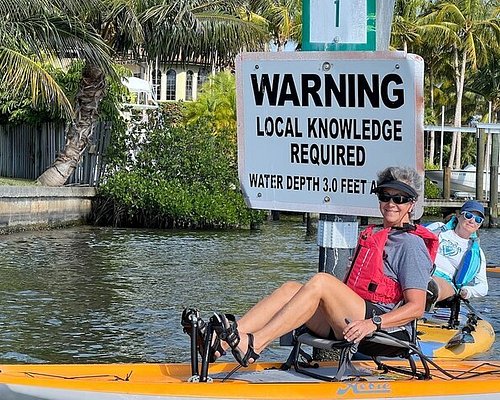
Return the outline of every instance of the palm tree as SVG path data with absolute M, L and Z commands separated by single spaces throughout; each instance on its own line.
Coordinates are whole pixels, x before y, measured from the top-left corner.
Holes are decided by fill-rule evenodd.
M 142 48 L 145 55 L 151 60 L 158 60 L 166 63 L 195 61 L 222 67 L 233 64 L 235 56 L 244 49 L 251 51 L 262 50 L 267 39 L 265 31 L 257 24 L 240 17 L 241 4 L 239 0 L 222 0 L 215 2 L 208 2 L 204 0 L 150 0 L 146 2 L 147 7 L 140 12 L 139 19 L 143 28 L 145 40 Z
M 43 0 L 20 0 L 15 2 L 0 0 L 0 69 L 1 73 L 0 89 L 12 93 L 30 97 L 34 108 L 50 105 L 58 109 L 62 115 L 70 119 L 73 115 L 73 106 L 62 89 L 49 73 L 47 66 L 59 62 L 72 55 L 78 54 L 78 56 L 89 60 L 102 70 L 111 73 L 111 61 L 108 47 L 102 40 L 100 36 L 74 15 L 78 12 L 87 12 L 94 1 L 63 5 L 70 2 L 63 2 Z
M 469 70 L 474 71 L 488 60 L 488 54 L 500 45 L 500 25 L 497 13 L 493 10 L 491 2 L 483 0 L 453 0 L 437 2 L 435 11 L 429 14 L 429 19 L 439 23 L 443 28 L 444 35 L 443 42 L 449 44 L 453 67 L 456 96 L 456 102 L 454 120 L 454 126 L 461 126 L 462 114 L 462 104 L 466 74 Z M 449 161 L 449 167 L 461 168 L 461 136 L 459 132 L 454 132 Z
M 430 20 L 426 16 L 432 4 L 426 0 L 396 0 L 392 27 L 391 32 L 391 46 L 397 49 L 401 49 L 406 52 L 410 51 L 417 54 L 421 54 L 425 58 L 426 77 L 426 84 L 425 89 L 428 90 L 430 112 L 429 116 L 433 124 L 435 117 L 434 105 L 435 79 L 435 75 L 439 72 L 440 68 L 443 63 L 442 56 L 442 35 L 443 27 L 434 21 Z M 434 146 L 435 138 L 435 132 L 431 131 L 429 140 L 430 144 L 428 157 L 430 162 L 433 163 L 435 150 Z
M 84 147 L 88 141 L 94 119 L 93 109 L 97 107 L 104 89 L 101 78 L 104 74 L 114 76 L 109 49 L 98 33 L 82 20 L 80 16 L 88 13 L 96 7 L 95 0 L 86 2 L 51 0 L 20 0 L 14 4 L 5 0 L 0 0 L 0 11 L 2 18 L 0 25 L 0 65 L 2 73 L 1 88 L 15 94 L 24 95 L 29 94 L 35 107 L 50 106 L 54 103 L 70 122 L 67 134 L 67 143 L 50 172 L 57 177 L 55 183 L 65 182 L 76 166 Z M 82 81 L 82 85 L 73 108 L 61 89 L 43 66 L 62 62 L 66 59 L 76 57 L 87 60 Z M 42 175 L 40 182 L 49 184 L 53 182 L 49 173 Z
M 407 53 L 409 46 L 416 45 L 422 41 L 420 25 L 419 19 L 422 14 L 422 9 L 427 2 L 426 0 L 396 0 L 391 32 L 391 44 L 394 48 L 401 49 Z
M 186 104 L 185 118 L 188 123 L 197 123 L 202 120 L 211 125 L 213 132 L 217 134 L 224 132 L 236 132 L 236 84 L 234 75 L 227 71 L 223 71 L 210 78 L 210 81 L 205 83 L 196 101 Z
M 276 47 L 276 51 L 283 51 L 289 41 L 293 41 L 299 45 L 301 41 L 302 21 L 301 23 L 302 13 L 302 1 L 298 0 L 251 0 L 243 7 L 248 19 L 267 28 L 271 40 Z
M 482 96 L 488 101 L 492 101 L 492 120 L 500 121 L 500 50 L 491 54 L 489 62 L 485 66 L 478 70 L 466 84 L 466 88 L 467 90 Z
M 38 183 L 48 186 L 62 186 L 71 175 L 77 166 L 83 153 L 90 141 L 93 131 L 93 127 L 99 116 L 99 106 L 105 95 L 106 85 L 106 77 L 113 79 L 118 79 L 112 67 L 112 49 L 106 44 L 106 52 L 101 60 L 87 57 L 80 53 L 79 47 L 73 49 L 68 58 L 78 58 L 83 59 L 85 63 L 83 69 L 79 89 L 75 97 L 74 112 L 66 130 L 66 140 L 65 147 L 58 154 L 54 162 L 37 179 Z M 59 13 L 73 19 L 78 20 L 104 44 L 103 32 L 102 28 L 106 24 L 106 19 L 102 20 L 101 15 L 106 16 L 110 9 L 104 0 L 93 0 L 84 7 L 77 7 L 70 2 L 66 4 L 59 0 L 37 0 L 46 2 Z M 106 65 L 101 64 L 106 59 Z M 117 36 L 121 31 L 117 29 Z
M 106 78 L 118 79 L 112 67 L 111 55 L 117 54 L 141 57 L 157 58 L 161 61 L 186 61 L 211 62 L 217 65 L 226 65 L 232 62 L 235 54 L 243 48 L 253 49 L 262 48 L 263 31 L 253 24 L 238 17 L 235 11 L 240 3 L 234 0 L 225 0 L 213 3 L 196 0 L 91 0 L 86 2 L 54 0 L 21 0 L 15 3 L 0 0 L 0 13 L 3 17 L 0 23 L 0 65 L 2 69 L 2 88 L 21 93 L 28 87 L 35 104 L 58 105 L 69 119 L 66 145 L 54 162 L 37 180 L 43 185 L 62 186 L 76 167 L 92 135 L 92 128 L 99 115 L 99 105 L 105 94 Z M 80 87 L 73 108 L 61 89 L 41 66 L 42 62 L 60 60 L 75 57 L 85 60 Z

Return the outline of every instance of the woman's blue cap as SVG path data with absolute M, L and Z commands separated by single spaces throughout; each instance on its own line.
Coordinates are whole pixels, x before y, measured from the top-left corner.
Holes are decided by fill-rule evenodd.
M 460 210 L 460 212 L 467 211 L 472 212 L 476 212 L 480 213 L 483 218 L 485 217 L 484 211 L 484 207 L 482 204 L 475 200 L 467 200 L 463 205 Z

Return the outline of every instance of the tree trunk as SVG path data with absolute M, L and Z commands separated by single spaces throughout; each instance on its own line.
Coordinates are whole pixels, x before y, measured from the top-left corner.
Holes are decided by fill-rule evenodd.
M 429 70 L 429 74 L 430 96 L 430 103 L 431 111 L 433 119 L 432 124 L 434 125 L 437 123 L 434 119 L 434 104 L 433 81 L 433 72 L 432 65 Z M 430 163 L 434 165 L 435 149 L 435 132 L 433 129 L 430 133 L 429 153 L 428 158 Z
M 456 150 L 457 136 L 457 132 L 453 132 L 452 141 L 448 163 L 448 167 L 452 168 L 453 169 L 455 157 Z
M 467 55 L 464 50 L 462 57 L 461 64 L 457 65 L 457 69 L 458 75 L 456 81 L 457 86 L 455 116 L 454 126 L 459 127 L 461 126 L 462 114 L 462 107 L 463 93 L 465 77 L 465 71 L 467 60 Z M 461 167 L 461 133 L 457 131 L 457 139 L 455 159 L 455 168 L 460 169 Z
M 451 145 L 449 158 L 448 163 L 448 167 L 452 169 L 453 169 L 455 158 L 456 147 L 457 139 L 457 132 L 453 132 L 452 141 Z M 458 92 L 458 82 L 457 78 L 458 70 L 458 51 L 455 45 L 454 50 L 454 64 L 455 78 L 455 82 L 456 92 Z M 454 122 L 454 126 L 456 126 L 455 124 Z M 455 110 L 456 111 L 456 107 Z M 456 112 L 455 113 L 456 116 Z
M 73 120 L 67 130 L 65 147 L 58 155 L 56 159 L 51 166 L 38 177 L 37 181 L 44 186 L 62 186 L 69 178 L 77 166 L 83 153 L 88 145 L 93 132 L 93 126 L 97 119 L 99 105 L 104 96 L 105 86 L 105 75 L 100 69 L 94 65 L 87 63 L 82 72 L 82 77 L 79 91 L 76 96 L 75 113 Z
M 429 147 L 428 162 L 433 165 L 434 165 L 435 149 L 435 132 L 433 129 L 430 133 L 429 140 Z

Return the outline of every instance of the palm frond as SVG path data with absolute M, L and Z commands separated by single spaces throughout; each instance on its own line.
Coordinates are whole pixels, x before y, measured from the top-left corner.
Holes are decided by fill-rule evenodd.
M 146 39 L 145 44 L 145 50 L 150 58 L 157 58 L 162 62 L 182 61 L 189 61 L 211 63 L 222 65 L 232 62 L 236 54 L 244 49 L 249 50 L 261 49 L 267 37 L 266 31 L 261 27 L 250 21 L 239 17 L 237 13 L 228 13 L 228 9 L 233 8 L 233 2 L 215 2 L 215 5 L 194 0 L 192 1 L 175 1 L 150 7 L 140 17 Z
M 34 108 L 41 108 L 45 107 L 49 104 L 56 105 L 62 115 L 66 116 L 68 119 L 72 117 L 73 111 L 71 104 L 62 90 L 49 73 L 43 68 L 41 64 L 21 53 L 4 47 L 0 47 L 0 67 L 1 75 L 0 86 L 3 90 L 16 93 L 29 95 Z

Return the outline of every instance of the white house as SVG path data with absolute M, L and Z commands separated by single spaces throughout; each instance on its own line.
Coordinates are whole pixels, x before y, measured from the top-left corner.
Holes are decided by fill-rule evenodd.
M 132 71 L 134 77 L 146 80 L 151 83 L 153 99 L 159 102 L 170 101 L 180 101 L 178 100 L 189 101 L 196 100 L 198 91 L 201 86 L 208 78 L 212 70 L 205 65 L 199 64 L 172 64 L 144 63 L 130 64 L 125 65 Z

